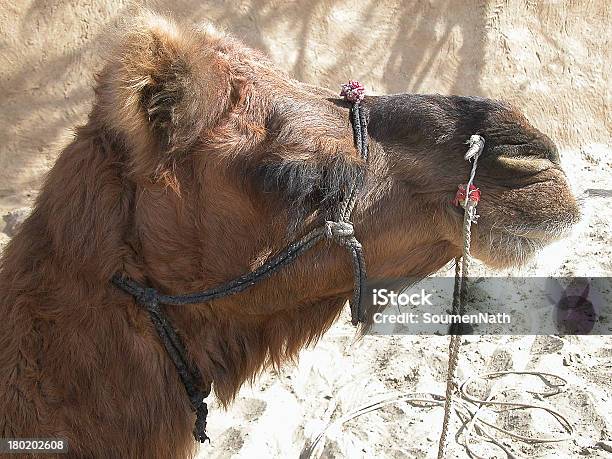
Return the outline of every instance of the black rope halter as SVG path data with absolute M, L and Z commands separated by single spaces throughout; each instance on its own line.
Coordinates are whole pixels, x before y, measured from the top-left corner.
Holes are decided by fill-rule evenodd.
M 352 324 L 355 325 L 365 321 L 362 300 L 366 277 L 365 261 L 361 244 L 355 237 L 353 225 L 350 218 L 355 205 L 359 188 L 364 181 L 363 175 L 355 183 L 351 184 L 339 206 L 335 221 L 327 221 L 290 245 L 257 269 L 234 279 L 220 286 L 200 292 L 181 295 L 165 295 L 152 288 L 147 287 L 121 274 L 116 274 L 112 279 L 113 284 L 134 297 L 138 303 L 147 310 L 163 345 L 174 364 L 196 415 L 194 434 L 195 439 L 202 443 L 209 439 L 206 433 L 206 420 L 208 408 L 204 400 L 210 393 L 211 387 L 210 383 L 204 383 L 198 367 L 188 360 L 184 343 L 168 319 L 164 310 L 164 305 L 183 305 L 203 303 L 244 291 L 255 284 L 267 278 L 324 239 L 333 241 L 345 247 L 351 255 L 354 281 L 353 294 L 350 303 Z M 367 162 L 368 154 L 367 120 L 360 103 L 364 96 L 364 87 L 357 82 L 351 81 L 342 87 L 341 95 L 352 103 L 351 116 L 355 144 L 361 158 Z

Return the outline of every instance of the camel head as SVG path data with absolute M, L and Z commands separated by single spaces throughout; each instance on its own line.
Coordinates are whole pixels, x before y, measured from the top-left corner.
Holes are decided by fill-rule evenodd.
M 167 293 L 185 293 L 213 287 L 255 269 L 290 242 L 331 217 L 348 186 L 365 174 L 353 220 L 357 236 L 363 244 L 369 277 L 424 276 L 433 272 L 461 253 L 462 210 L 452 204 L 458 185 L 467 182 L 471 164 L 463 159 L 470 136 L 479 133 L 486 141 L 475 180 L 482 193 L 472 237 L 472 254 L 494 268 L 521 264 L 541 246 L 563 235 L 580 215 L 560 165 L 555 144 L 506 103 L 475 97 L 406 94 L 368 97 L 361 103 L 368 120 L 371 156 L 367 165 L 358 155 L 349 118 L 350 104 L 338 98 L 338 93 L 292 80 L 261 54 L 206 26 L 187 30 L 153 15 L 129 28 L 98 77 L 96 100 L 89 124 L 79 131 L 80 138 L 111 152 L 113 168 L 120 170 L 109 202 L 122 203 L 121 220 L 109 229 L 123 249 L 106 250 L 103 264 L 94 256 L 87 264 L 102 264 L 104 281 L 118 271 Z M 215 383 L 217 393 L 223 401 L 230 400 L 242 381 L 256 373 L 264 362 L 278 363 L 327 330 L 352 292 L 352 271 L 343 248 L 324 242 L 269 279 L 236 296 L 189 308 L 174 318 L 190 343 L 204 374 Z M 98 164 L 92 160 L 82 164 L 87 169 Z M 110 235 L 95 239 L 109 244 Z

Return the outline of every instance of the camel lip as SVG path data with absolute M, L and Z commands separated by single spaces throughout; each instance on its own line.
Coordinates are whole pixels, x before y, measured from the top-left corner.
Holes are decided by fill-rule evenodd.
M 478 184 L 478 178 L 502 187 L 509 189 L 525 188 L 555 181 L 566 177 L 565 171 L 560 166 L 550 163 L 550 161 L 539 159 L 537 162 L 539 167 L 536 167 L 531 170 L 516 167 L 511 177 L 508 177 L 508 173 L 498 174 L 489 170 L 481 170 L 480 177 L 477 177 L 476 184 Z M 530 164 L 534 164 L 533 160 Z
M 485 222 L 478 222 L 472 229 L 478 231 L 482 231 L 482 236 L 487 235 L 491 238 L 496 239 L 500 238 L 506 242 L 523 243 L 528 245 L 537 250 L 542 248 L 547 245 L 561 239 L 568 237 L 572 232 L 574 227 L 580 220 L 580 216 L 573 216 L 564 220 L 539 224 L 531 224 L 527 223 L 523 224 L 505 225 L 496 224 L 490 225 Z M 463 221 L 465 212 L 463 208 L 452 205 L 449 205 L 449 209 L 455 217 L 459 217 Z

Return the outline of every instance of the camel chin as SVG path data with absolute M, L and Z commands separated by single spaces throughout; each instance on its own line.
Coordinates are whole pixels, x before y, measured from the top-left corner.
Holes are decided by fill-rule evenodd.
M 481 215 L 472 236 L 472 253 L 490 267 L 501 269 L 524 266 L 542 249 L 552 243 L 568 236 L 574 226 L 580 220 L 581 212 L 579 204 L 572 194 L 564 175 L 559 168 L 555 166 L 554 170 L 547 171 L 547 178 L 513 190 L 512 198 L 505 202 L 502 198 L 492 206 L 483 205 Z

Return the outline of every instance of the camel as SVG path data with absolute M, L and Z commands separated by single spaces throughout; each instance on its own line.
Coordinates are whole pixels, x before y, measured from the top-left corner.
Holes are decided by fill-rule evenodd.
M 365 97 L 361 104 L 368 120 L 369 162 L 360 159 L 354 144 L 348 104 L 337 92 L 294 81 L 261 54 L 226 34 L 205 26 L 187 27 L 153 14 L 144 14 L 127 27 L 96 78 L 95 99 L 90 115 L 50 170 L 31 213 L 5 249 L 0 267 L 0 436 L 62 438 L 69 442 L 69 457 L 193 457 L 197 448 L 192 435 L 194 416 L 176 372 L 144 308 L 110 281 L 118 273 L 170 295 L 212 288 L 258 267 L 289 243 L 326 219 L 346 190 L 362 173 L 365 178 L 351 219 L 364 250 L 370 279 L 431 275 L 461 253 L 462 210 L 451 203 L 470 166 L 463 158 L 467 138 L 477 133 L 487 140 L 479 164 L 477 183 L 482 193 L 472 237 L 472 254 L 494 268 L 522 264 L 542 246 L 563 236 L 579 218 L 579 207 L 568 186 L 554 143 L 505 102 L 476 97 L 406 94 Z M 189 355 L 222 404 L 229 405 L 243 383 L 271 365 L 276 366 L 295 357 L 301 348 L 315 342 L 335 322 L 353 289 L 351 263 L 342 247 L 324 241 L 267 279 L 236 295 L 200 304 L 165 309 Z

